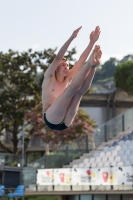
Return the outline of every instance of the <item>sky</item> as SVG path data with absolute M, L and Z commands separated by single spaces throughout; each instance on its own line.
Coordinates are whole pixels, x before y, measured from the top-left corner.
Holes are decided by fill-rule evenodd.
M 0 36 L 0 51 L 6 52 L 10 49 L 22 52 L 22 51 L 26 51 L 31 48 L 36 51 L 57 47 L 59 51 L 59 49 L 71 35 L 76 28 L 83 26 L 79 33 L 77 37 L 71 44 L 68 49 L 69 51 L 74 47 L 76 47 L 77 53 L 74 57 L 78 59 L 80 55 L 89 43 L 89 37 L 90 33 L 94 30 L 97 25 L 100 26 L 101 32 L 99 40 L 95 43 L 100 45 L 103 52 L 102 63 L 103 63 L 111 57 L 115 57 L 119 59 L 128 54 L 133 54 L 133 0 L 65 0 L 0 0 L 0 23 L 1 27 Z

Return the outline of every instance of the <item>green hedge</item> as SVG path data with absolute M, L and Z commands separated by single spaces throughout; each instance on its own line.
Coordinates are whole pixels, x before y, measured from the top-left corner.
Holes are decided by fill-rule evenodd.
M 58 197 L 56 196 L 45 196 L 41 195 L 43 196 L 25 196 L 25 200 L 58 200 Z M 20 200 L 19 198 L 18 200 Z

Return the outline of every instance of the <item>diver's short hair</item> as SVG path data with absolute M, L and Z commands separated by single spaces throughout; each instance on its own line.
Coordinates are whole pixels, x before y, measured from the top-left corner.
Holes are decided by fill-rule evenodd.
M 69 60 L 65 57 L 63 57 L 62 60 L 67 61 Z

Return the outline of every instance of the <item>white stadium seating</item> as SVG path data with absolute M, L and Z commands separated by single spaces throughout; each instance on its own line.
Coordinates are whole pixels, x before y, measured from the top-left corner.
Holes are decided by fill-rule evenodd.
M 101 168 L 105 168 L 119 167 L 119 169 L 122 169 L 122 167 L 132 167 L 133 165 L 133 132 L 126 131 L 124 132 L 120 132 L 118 135 L 116 140 L 112 139 L 114 140 L 109 141 L 104 144 L 104 143 L 99 147 L 92 153 L 87 153 L 82 156 L 82 161 L 80 158 L 78 162 L 72 162 L 71 165 L 72 168 L 87 168 L 94 169 L 98 167 L 101 169 Z M 131 190 L 133 186 L 129 185 L 113 185 L 113 190 Z M 111 190 L 111 185 L 103 186 L 105 185 L 98 186 L 92 185 L 91 188 L 91 190 Z M 90 190 L 90 186 L 89 185 L 88 185 L 81 186 L 73 186 L 73 190 Z

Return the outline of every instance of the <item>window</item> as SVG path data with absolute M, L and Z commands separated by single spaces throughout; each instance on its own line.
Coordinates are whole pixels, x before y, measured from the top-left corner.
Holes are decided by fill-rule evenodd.
M 130 195 L 126 194 L 124 195 L 123 196 L 122 200 L 128 200 L 133 199 L 133 195 L 128 194 Z M 132 197 L 132 198 L 131 199 L 131 197 Z
M 98 195 L 94 195 L 94 200 L 106 200 L 106 195 L 102 195 L 96 194 Z M 111 200 L 112 200 L 112 199 L 111 198 Z M 113 200 L 114 200 L 114 199 L 113 198 Z
M 111 199 L 116 200 L 120 200 L 120 198 L 121 200 L 120 195 L 114 194 L 110 194 L 112 195 L 108 195 L 108 200 L 113 200 Z
M 79 200 L 79 195 L 71 195 L 69 196 L 68 194 L 67 199 L 68 200 Z
M 92 195 L 80 195 L 80 200 L 92 200 Z

